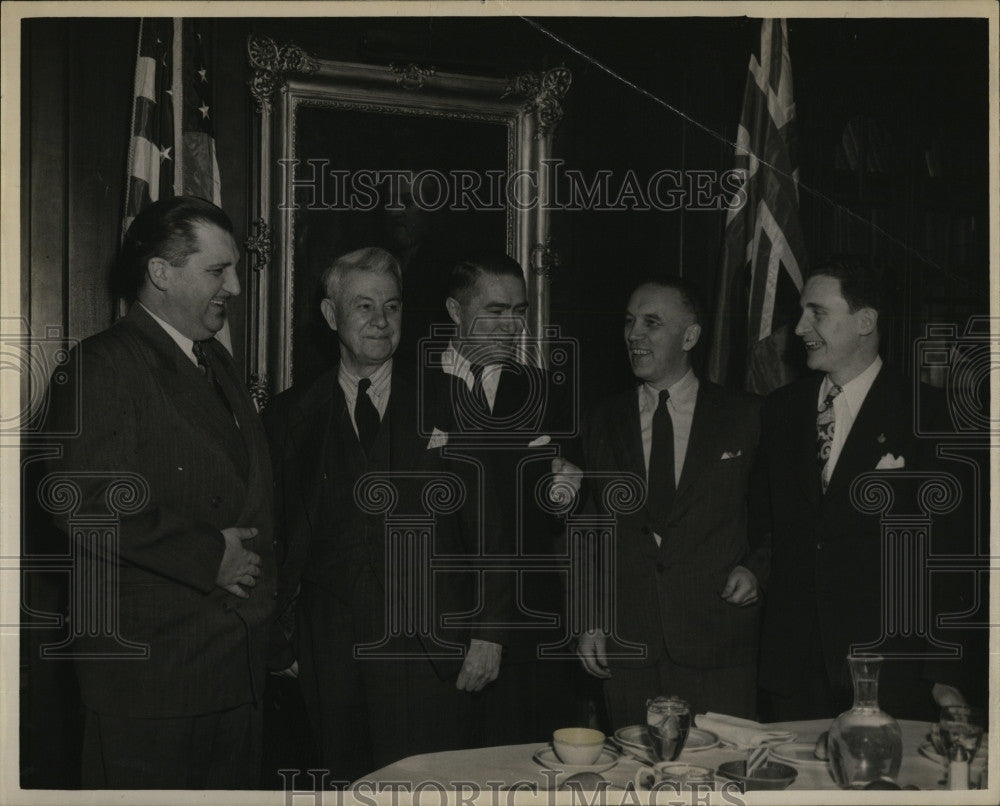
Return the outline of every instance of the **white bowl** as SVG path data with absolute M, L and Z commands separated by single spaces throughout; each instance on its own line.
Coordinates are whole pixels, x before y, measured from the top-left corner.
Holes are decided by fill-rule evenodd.
M 600 756 L 605 743 L 605 735 L 600 731 L 594 729 L 578 727 L 557 729 L 553 734 L 553 749 L 560 760 L 566 764 L 583 765 L 593 764 Z

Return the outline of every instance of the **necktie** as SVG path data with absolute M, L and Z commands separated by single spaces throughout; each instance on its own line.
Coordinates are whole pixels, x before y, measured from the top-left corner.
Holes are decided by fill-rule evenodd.
M 370 378 L 363 378 L 358 381 L 357 396 L 354 411 L 354 416 L 360 442 L 366 454 L 370 453 L 380 426 L 380 419 L 377 409 L 367 393 L 371 383 Z
M 491 411 L 484 387 L 483 382 L 483 376 L 485 369 L 484 365 L 473 363 L 470 368 L 474 378 L 474 382 L 472 390 L 472 397 L 477 407 L 484 413 L 490 413 Z
M 648 491 L 647 506 L 653 519 L 656 530 L 663 537 L 669 511 L 675 492 L 674 444 L 673 425 L 667 406 L 669 395 L 667 389 L 659 392 L 658 405 L 652 419 L 652 430 L 648 480 Z
M 209 355 L 209 351 L 206 347 L 204 342 L 195 341 L 192 346 L 192 350 L 197 360 L 199 368 L 206 379 L 211 385 L 228 412 L 232 415 L 233 413 L 232 408 L 216 375 L 213 369 Z
M 834 399 L 842 392 L 842 387 L 833 384 L 818 411 L 816 422 L 817 432 L 817 460 L 820 466 L 822 490 L 825 494 L 828 484 L 828 477 L 826 471 L 826 466 L 829 459 L 835 432 L 835 418 Z

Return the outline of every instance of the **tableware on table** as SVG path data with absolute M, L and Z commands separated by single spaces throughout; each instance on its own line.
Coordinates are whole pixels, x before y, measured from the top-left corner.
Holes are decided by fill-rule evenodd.
M 813 754 L 816 759 L 825 762 L 829 759 L 828 745 L 829 733 L 828 731 L 823 731 L 819 736 L 816 741 L 813 748 Z
M 681 763 L 661 762 L 652 766 L 643 766 L 636 772 L 634 783 L 637 790 L 648 791 L 654 788 L 668 788 L 677 790 L 698 788 L 702 789 L 714 787 L 715 775 L 711 768 Z
M 798 773 L 794 767 L 775 761 L 769 761 L 757 768 L 753 775 L 748 777 L 746 773 L 746 760 L 736 760 L 720 764 L 717 771 L 720 775 L 742 783 L 746 791 L 773 791 L 784 790 L 796 780 Z
M 796 740 L 796 734 L 786 730 L 773 730 L 756 721 L 710 712 L 704 715 L 700 714 L 695 717 L 697 727 L 715 733 L 720 740 L 744 749 L 761 744 L 780 743 Z
M 588 771 L 576 773 L 568 777 L 556 788 L 560 790 L 570 790 L 577 788 L 583 791 L 591 791 L 601 788 L 601 784 L 607 784 L 608 782 L 603 776 L 595 772 Z
M 636 756 L 645 757 L 640 759 L 653 764 L 652 756 L 654 752 L 647 727 L 643 725 L 634 725 L 617 730 L 614 735 L 614 739 L 624 750 Z M 710 731 L 692 727 L 689 732 L 682 752 L 698 752 L 718 747 L 722 742 L 717 735 Z
M 970 765 L 979 749 L 985 725 L 985 715 L 981 709 L 964 705 L 942 707 L 938 724 L 940 741 L 948 767 L 948 789 L 961 790 L 969 789 Z
M 772 759 L 796 766 L 825 767 L 828 760 L 819 758 L 815 754 L 815 744 L 810 742 L 788 742 L 771 746 Z
M 619 762 L 620 756 L 613 751 L 603 747 L 599 756 L 592 764 L 573 764 L 562 762 L 550 745 L 546 745 L 537 749 L 531 759 L 544 769 L 571 774 L 583 772 L 595 772 L 600 773 L 612 768 Z
M 918 745 L 918 752 L 929 760 L 944 766 L 947 760 L 945 755 L 941 752 L 943 749 L 939 742 L 935 743 L 930 738 Z M 973 763 L 984 761 L 988 753 L 988 733 L 983 733 L 978 750 L 973 759 Z M 937 728 L 936 724 L 931 727 Z
M 664 761 L 675 761 L 683 749 L 691 726 L 691 715 L 688 703 L 679 697 L 658 697 L 647 701 L 647 726 L 654 757 Z
M 595 729 L 580 727 L 570 727 L 554 730 L 553 735 L 552 746 L 560 761 L 568 764 L 581 765 L 589 765 L 594 763 L 599 757 L 604 748 L 605 734 Z
M 830 769 L 835 782 L 843 789 L 862 789 L 869 783 L 881 778 L 896 779 L 902 759 L 902 736 L 898 722 L 878 706 L 878 679 L 883 658 L 876 656 L 848 656 L 854 687 L 854 706 L 841 714 L 831 724 L 828 743 Z

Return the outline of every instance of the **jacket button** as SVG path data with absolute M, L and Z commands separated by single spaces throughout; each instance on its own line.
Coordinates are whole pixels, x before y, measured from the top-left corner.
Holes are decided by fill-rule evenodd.
M 656 563 L 656 568 L 657 572 L 661 574 L 665 572 L 665 565 L 661 562 Z
M 821 542 L 817 542 L 816 545 L 816 549 L 818 550 L 822 550 L 824 546 L 825 545 Z

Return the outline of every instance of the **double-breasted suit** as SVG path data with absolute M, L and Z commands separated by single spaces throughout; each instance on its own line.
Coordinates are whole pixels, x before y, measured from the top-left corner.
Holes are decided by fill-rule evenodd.
M 573 691 L 574 664 L 564 659 L 539 656 L 539 646 L 557 645 L 567 637 L 565 617 L 565 577 L 555 568 L 515 569 L 519 558 L 551 558 L 554 566 L 564 551 L 564 524 L 535 501 L 541 478 L 550 472 L 553 456 L 574 456 L 578 450 L 569 398 L 544 369 L 518 363 L 498 364 L 499 377 L 491 410 L 475 399 L 467 381 L 429 362 L 422 378 L 424 393 L 423 427 L 447 434 L 445 454 L 454 470 L 462 475 L 469 490 L 479 490 L 480 502 L 463 510 L 466 531 L 481 536 L 484 553 L 495 560 L 504 555 L 515 568 L 483 575 L 482 609 L 477 617 L 481 622 L 506 625 L 494 630 L 493 641 L 504 644 L 499 678 L 475 696 L 477 735 L 473 738 L 484 746 L 542 740 L 575 718 Z
M 136 512 L 119 516 L 117 557 L 100 554 L 98 561 L 113 566 L 119 584 L 117 601 L 118 633 L 126 643 L 148 646 L 148 659 L 100 658 L 116 649 L 117 641 L 85 629 L 75 645 L 81 651 L 76 663 L 84 705 L 100 713 L 134 717 L 170 717 L 203 714 L 257 701 L 262 691 L 271 616 L 275 608 L 276 576 L 273 545 L 270 465 L 263 428 L 226 351 L 214 341 L 209 342 L 218 381 L 233 411 L 230 415 L 196 365 L 137 303 L 114 327 L 82 342 L 68 366 L 78 368 L 66 383 L 54 385 L 51 426 L 59 433 L 79 415 L 80 433 L 63 441 L 63 456 L 51 464 L 54 471 L 67 474 L 81 492 L 78 508 L 67 519 L 106 512 L 114 473 L 135 474 L 144 481 L 134 493 L 149 500 Z M 262 575 L 245 600 L 215 586 L 224 548 L 221 530 L 233 526 L 257 527 L 258 534 L 243 544 L 261 556 Z M 92 555 L 96 544 L 75 546 L 79 552 Z
M 614 539 L 614 634 L 607 639 L 608 662 L 612 675 L 605 688 L 623 685 L 628 675 L 615 671 L 654 666 L 663 660 L 687 670 L 731 669 L 731 688 L 752 692 L 759 606 L 736 607 L 719 597 L 733 568 L 745 562 L 748 552 L 746 533 L 747 484 L 759 433 L 759 401 L 754 397 L 700 381 L 685 458 L 660 545 L 655 541 L 653 520 L 646 505 L 616 517 Z M 641 433 L 638 390 L 634 388 L 599 403 L 588 417 L 584 434 L 585 470 L 632 474 L 644 482 L 647 477 Z M 693 700 L 692 707 L 734 710 L 724 683 L 698 691 L 651 691 L 646 696 L 678 694 Z M 605 480 L 588 483 L 590 506 L 602 508 Z M 657 489 L 648 489 L 648 498 L 658 495 Z

